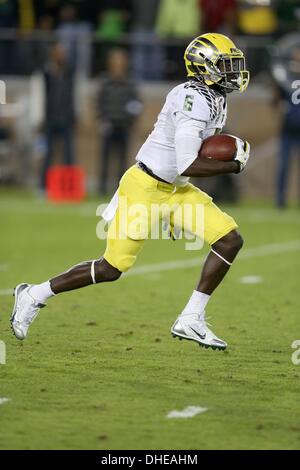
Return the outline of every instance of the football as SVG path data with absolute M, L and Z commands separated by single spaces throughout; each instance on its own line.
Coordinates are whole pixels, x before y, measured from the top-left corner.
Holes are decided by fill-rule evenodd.
M 236 143 L 236 139 L 234 136 L 226 134 L 218 134 L 209 137 L 204 140 L 200 149 L 198 156 L 201 158 L 212 158 L 217 160 L 226 161 L 231 161 L 235 156 L 237 150 Z

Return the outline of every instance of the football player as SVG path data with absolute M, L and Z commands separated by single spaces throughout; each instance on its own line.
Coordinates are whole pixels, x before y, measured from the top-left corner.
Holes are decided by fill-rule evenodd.
M 237 151 L 233 161 L 219 161 L 215 159 L 197 158 L 203 140 L 221 130 L 225 124 L 227 112 L 226 95 L 234 91 L 245 91 L 249 82 L 249 73 L 246 68 L 244 55 L 229 38 L 221 34 L 208 33 L 195 38 L 188 46 L 184 55 L 188 81 L 173 88 L 168 95 L 153 130 L 139 151 L 136 158 L 137 163 L 126 171 L 120 182 L 116 200 L 122 196 L 126 198 L 130 204 L 144 204 L 150 210 L 151 204 L 183 205 L 188 204 L 194 207 L 200 203 L 204 209 L 204 229 L 203 238 L 211 247 L 203 267 L 199 281 L 189 300 L 171 328 L 172 335 L 194 341 L 202 346 L 225 350 L 227 343 L 219 338 L 209 329 L 205 319 L 205 310 L 210 297 L 228 271 L 243 244 L 242 238 L 232 217 L 220 210 L 213 202 L 211 197 L 188 182 L 190 177 L 205 177 L 228 173 L 239 173 L 244 169 L 249 157 L 250 147 L 247 141 L 237 146 Z M 127 231 L 120 236 L 114 236 L 122 218 L 129 216 L 123 212 L 122 205 L 117 203 L 108 232 L 106 250 L 101 258 L 83 262 L 41 284 L 19 284 L 15 289 L 15 302 L 11 318 L 12 328 L 16 337 L 21 340 L 25 339 L 29 327 L 49 298 L 60 293 L 98 283 L 115 281 L 134 264 L 138 254 L 141 250 L 147 237 L 132 237 Z M 192 222 L 191 231 L 198 236 L 196 222 Z

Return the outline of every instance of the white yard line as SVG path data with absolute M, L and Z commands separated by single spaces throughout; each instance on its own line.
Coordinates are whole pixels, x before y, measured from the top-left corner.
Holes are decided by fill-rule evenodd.
M 110 201 L 104 201 L 100 200 L 93 202 L 87 202 L 77 205 L 58 206 L 54 205 L 37 203 L 36 201 L 31 201 L 31 204 L 25 201 L 21 202 L 6 201 L 5 204 L 0 201 L 0 213 L 22 212 L 25 214 L 46 214 L 64 215 L 68 216 L 75 215 L 78 217 L 97 217 L 97 221 L 101 219 L 96 215 L 96 210 L 99 205 L 105 202 L 107 203 Z M 298 224 L 300 223 L 299 210 L 295 209 L 289 209 L 285 211 L 280 211 L 275 208 L 260 208 L 238 207 L 234 205 L 222 204 L 221 208 L 240 220 L 246 220 L 255 223 L 274 221 L 278 224 L 283 224 L 287 223 Z M 265 151 L 263 147 L 259 153 L 265 155 Z M 267 142 L 261 145 L 269 145 Z M 247 166 L 248 167 L 251 163 L 251 159 Z M 259 160 L 256 157 L 255 162 Z
M 199 266 L 205 259 L 206 255 L 205 256 L 189 259 L 185 259 L 152 264 L 144 265 L 134 268 L 126 273 L 125 277 L 158 272 L 182 269 Z M 300 239 L 288 242 L 263 245 L 253 248 L 244 249 L 238 256 L 238 260 L 255 258 L 275 254 L 279 254 L 296 251 L 300 250 Z
M 8 398 L 2 397 L 4 398 L 0 398 L 0 405 L 4 404 L 10 401 L 10 398 Z
M 176 260 L 159 263 L 143 265 L 135 268 L 125 273 L 123 277 L 133 276 L 159 272 L 197 267 L 206 259 L 206 255 L 198 258 Z M 263 245 L 253 248 L 244 249 L 238 257 L 238 260 L 248 259 L 266 256 L 274 254 L 281 254 L 289 252 L 300 251 L 300 240 L 294 240 L 288 242 Z M 14 289 L 2 289 L 0 292 L 0 296 L 12 295 Z
M 246 249 L 242 251 L 240 255 L 238 255 L 238 259 L 246 259 L 259 257 L 268 255 L 277 254 L 282 254 L 287 252 L 291 252 L 300 250 L 300 240 L 294 240 L 292 241 L 263 245 L 253 248 Z
M 242 284 L 258 284 L 263 282 L 263 280 L 262 276 L 256 275 L 248 275 L 246 276 L 241 276 L 243 277 L 239 278 L 239 282 Z
M 12 295 L 13 293 L 13 289 L 0 289 L 0 296 L 5 296 Z
M 168 413 L 166 417 L 169 418 L 191 418 L 201 413 L 205 413 L 208 409 L 204 407 L 194 406 L 189 406 L 180 411 L 176 410 L 174 410 Z

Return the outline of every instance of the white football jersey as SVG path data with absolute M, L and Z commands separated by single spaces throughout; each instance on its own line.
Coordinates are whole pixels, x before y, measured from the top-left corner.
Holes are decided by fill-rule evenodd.
M 166 181 L 179 186 L 186 184 L 189 178 L 181 175 L 191 164 L 197 156 L 203 140 L 221 130 L 225 124 L 227 113 L 226 96 L 199 82 L 190 81 L 179 85 L 172 89 L 167 96 L 165 103 L 158 117 L 153 130 L 137 154 L 136 160 L 144 163 L 153 173 Z

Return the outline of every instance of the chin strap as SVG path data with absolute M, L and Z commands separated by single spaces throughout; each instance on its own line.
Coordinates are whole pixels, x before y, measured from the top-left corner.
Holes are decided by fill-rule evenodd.
M 96 285 L 95 272 L 95 261 L 97 260 L 93 260 L 91 264 L 91 277 L 94 285 L 95 283 Z
M 232 263 L 228 261 L 222 256 L 218 253 L 212 248 L 211 247 L 211 251 L 217 256 L 224 262 L 228 265 L 231 266 L 232 264 Z

